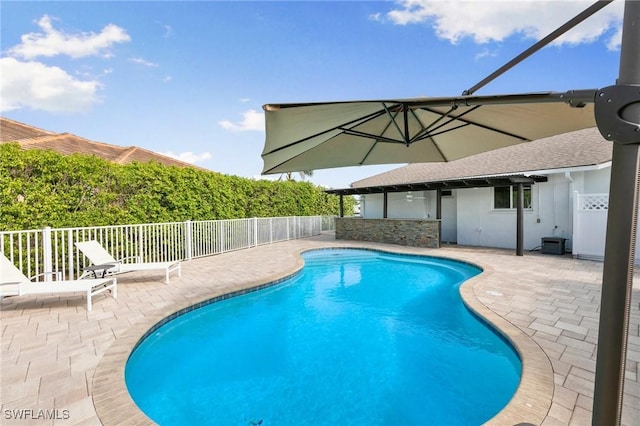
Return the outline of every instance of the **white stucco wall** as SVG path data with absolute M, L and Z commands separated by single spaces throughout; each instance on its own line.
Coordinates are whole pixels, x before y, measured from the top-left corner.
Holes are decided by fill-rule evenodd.
M 458 189 L 457 205 L 458 223 L 458 244 L 516 249 L 516 209 L 493 209 L 493 188 Z M 562 175 L 551 175 L 548 182 L 532 185 L 532 208 L 524 210 L 524 250 L 530 250 L 540 246 L 542 237 L 560 237 L 572 240 L 572 224 L 571 183 Z M 570 240 L 566 245 L 570 248 Z
M 407 219 L 422 219 L 435 218 L 435 191 L 412 191 L 409 198 L 407 192 L 400 192 L 388 193 L 387 217 L 396 219 L 400 218 Z M 383 218 L 383 194 L 366 194 L 361 197 L 361 212 L 363 218 Z
M 383 218 L 383 194 L 367 194 L 365 195 L 361 195 L 360 202 L 361 216 L 364 218 Z
M 584 178 L 584 186 L 582 191 L 579 192 L 583 193 L 591 194 L 602 193 L 609 193 L 610 174 L 612 168 L 608 167 L 603 169 L 587 172 L 583 172 Z

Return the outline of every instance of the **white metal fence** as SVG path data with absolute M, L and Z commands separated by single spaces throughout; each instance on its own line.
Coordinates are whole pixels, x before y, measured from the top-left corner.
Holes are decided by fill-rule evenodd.
M 28 276 L 57 271 L 61 273 L 64 279 L 74 279 L 80 276 L 84 267 L 88 266 L 88 260 L 75 247 L 74 242 L 97 240 L 117 259 L 137 255 L 146 262 L 185 260 L 282 241 L 318 235 L 324 230 L 334 230 L 333 217 L 323 216 L 302 217 L 250 218 L 244 219 L 176 222 L 172 223 L 145 224 L 53 229 L 49 227 L 31 231 L 0 231 L 0 251 Z

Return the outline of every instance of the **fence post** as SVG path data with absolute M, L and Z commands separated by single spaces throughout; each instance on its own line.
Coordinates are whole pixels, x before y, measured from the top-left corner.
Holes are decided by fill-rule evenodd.
M 269 238 L 269 243 L 272 244 L 273 242 L 273 218 L 270 218 L 269 221 L 269 233 L 270 231 Z
M 226 243 L 226 231 L 225 220 L 221 220 L 220 223 L 220 235 L 221 239 L 220 243 L 221 253 L 225 253 Z
M 192 232 L 192 224 L 191 220 L 187 220 L 185 223 L 185 256 L 186 260 L 192 260 L 192 243 L 193 239 Z
M 254 224 L 254 247 L 258 245 L 258 218 L 256 217 L 253 218 Z
M 143 229 L 143 225 L 139 225 L 138 230 L 138 255 L 141 262 L 144 262 L 145 260 L 143 256 L 144 246 L 144 241 L 143 243 L 144 238 L 143 233 L 144 235 Z
M 69 230 L 67 233 L 67 248 L 68 256 L 67 260 L 68 264 L 67 269 L 68 267 L 68 275 L 69 279 L 74 279 L 75 275 L 74 274 L 74 247 L 73 234 L 73 230 Z M 67 279 L 65 275 L 63 270 L 63 279 Z
M 52 254 L 52 246 L 51 231 L 51 227 L 48 226 L 43 228 L 42 240 L 43 244 L 43 250 L 44 276 L 44 281 L 51 281 L 53 271 Z

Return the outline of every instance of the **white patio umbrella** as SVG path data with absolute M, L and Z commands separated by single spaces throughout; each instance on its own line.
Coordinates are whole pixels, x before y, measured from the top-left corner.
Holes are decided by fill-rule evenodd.
M 265 174 L 358 165 L 442 161 L 448 161 L 500 147 L 597 125 L 604 137 L 614 142 L 598 343 L 592 425 L 619 425 L 621 421 L 625 369 L 640 188 L 640 0 L 625 0 L 625 7 L 619 76 L 615 85 L 596 90 L 497 96 L 469 96 L 399 100 L 293 104 L 268 104 L 264 106 L 267 132 L 263 156 Z M 612 1 L 600 0 L 466 92 L 470 94 Z
M 266 141 L 262 156 L 264 163 L 263 173 L 268 174 L 359 165 L 450 161 L 482 152 L 553 135 L 595 126 L 593 103 L 596 90 L 586 90 L 563 93 L 536 93 L 489 96 L 467 96 L 394 100 L 379 100 L 290 104 L 269 104 L 264 106 L 266 121 Z

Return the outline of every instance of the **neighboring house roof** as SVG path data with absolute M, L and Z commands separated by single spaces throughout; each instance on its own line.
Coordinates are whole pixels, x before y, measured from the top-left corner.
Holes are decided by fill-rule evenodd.
M 24 149 L 31 149 L 52 150 L 67 155 L 78 153 L 96 156 L 118 164 L 126 164 L 135 161 L 144 163 L 151 161 L 155 161 L 167 166 L 188 167 L 200 168 L 199 167 L 143 148 L 133 146 L 123 147 L 90 140 L 68 133 L 55 133 L 2 117 L 0 117 L 0 143 L 16 142 Z
M 352 183 L 351 188 L 363 188 L 453 180 L 467 178 L 507 175 L 521 175 L 538 174 L 542 171 L 601 165 L 611 161 L 612 155 L 612 142 L 605 140 L 595 127 L 541 139 L 491 151 L 449 162 L 411 164 Z

